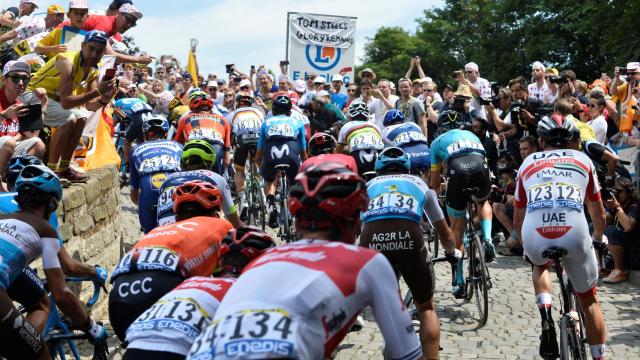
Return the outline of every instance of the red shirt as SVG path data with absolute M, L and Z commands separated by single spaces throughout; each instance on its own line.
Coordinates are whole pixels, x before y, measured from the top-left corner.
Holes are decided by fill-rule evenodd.
M 19 132 L 19 121 L 17 117 L 9 119 L 0 118 L 0 136 L 16 136 Z M 5 93 L 5 89 L 3 86 L 0 90 L 0 112 L 5 110 L 12 105 L 20 102 L 17 100 L 10 104 Z
M 95 30 L 99 30 L 105 32 L 109 37 L 113 37 L 116 41 L 122 42 L 122 38 L 120 34 L 116 32 L 115 26 L 116 24 L 116 16 L 98 15 L 90 15 L 83 25 L 82 30 L 88 31 Z M 61 28 L 64 26 L 70 26 L 70 20 L 66 20 L 57 27 Z

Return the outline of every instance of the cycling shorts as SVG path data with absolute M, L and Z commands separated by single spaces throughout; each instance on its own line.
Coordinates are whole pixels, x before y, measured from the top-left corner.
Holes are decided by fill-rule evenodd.
M 159 299 L 181 283 L 184 279 L 182 276 L 175 274 L 157 270 L 124 274 L 115 279 L 109 298 L 109 315 L 110 321 L 115 333 L 121 341 L 125 341 L 126 330 L 135 320 L 139 316 Z
M 11 304 L 11 300 L 5 294 L 6 300 L 0 300 L 0 308 L 9 308 L 10 313 L 1 315 L 6 319 L 0 318 L 0 338 L 2 342 L 2 346 L 0 346 L 0 358 L 5 358 L 10 360 L 33 359 L 37 358 L 46 346 L 42 337 L 34 326 L 26 320 L 24 316 Z M 12 344 L 9 346 L 5 345 Z
M 253 148 L 255 152 L 257 142 L 251 144 L 237 145 L 234 154 L 234 158 L 233 162 L 236 167 L 244 168 L 244 167 L 249 156 L 249 151 Z
M 394 268 L 396 275 L 401 274 L 410 289 L 417 304 L 424 304 L 433 298 L 435 283 L 435 277 L 432 265 L 428 258 L 427 248 L 424 243 L 423 234 L 420 224 L 413 221 L 400 219 L 384 219 L 365 223 L 360 236 L 360 245 L 384 254 Z
M 300 150 L 298 141 L 296 139 L 286 140 L 279 139 L 281 140 L 267 140 L 265 146 L 265 151 L 263 155 L 263 160 L 261 170 L 264 180 L 271 182 L 275 180 L 277 172 L 275 167 L 278 165 L 285 164 L 289 165 L 287 172 L 287 176 L 290 182 L 294 180 L 301 162 Z
M 363 176 L 362 175 L 366 173 L 375 172 L 375 163 L 378 157 L 378 150 L 374 149 L 369 149 L 365 150 L 357 150 L 349 153 L 355 159 L 359 175 Z
M 36 272 L 29 267 L 25 267 L 22 271 L 11 284 L 7 290 L 9 297 L 22 305 L 27 309 L 40 302 L 41 299 L 47 295 L 44 285 L 37 275 Z
M 414 143 L 402 147 L 402 148 L 408 156 L 410 160 L 411 166 L 411 173 L 417 175 L 422 171 L 429 171 L 431 166 L 430 150 L 427 144 L 423 143 Z
M 488 198 L 491 188 L 489 169 L 485 158 L 482 154 L 472 153 L 448 159 L 447 164 L 448 183 L 446 194 L 446 203 L 450 216 L 463 217 L 469 198 L 462 190 L 469 188 L 478 188 L 471 195 L 474 201 L 478 202 L 483 201 Z
M 162 184 L 168 176 L 169 172 L 156 172 L 158 173 L 148 174 L 143 176 L 140 182 L 140 188 L 138 208 L 138 215 L 141 228 L 145 234 L 157 227 L 157 206 L 160 195 L 160 189 Z
M 185 355 L 174 353 L 162 351 L 154 351 L 138 349 L 127 349 L 123 357 L 123 360 L 185 360 Z

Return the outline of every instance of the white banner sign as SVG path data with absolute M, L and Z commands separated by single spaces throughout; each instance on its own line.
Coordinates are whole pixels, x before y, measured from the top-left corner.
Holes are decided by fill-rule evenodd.
M 306 79 L 309 74 L 324 76 L 327 82 L 331 82 L 332 75 L 342 73 L 345 83 L 351 82 L 354 77 L 355 51 L 355 18 L 350 17 L 293 13 L 288 13 L 288 47 L 287 51 L 289 63 L 289 75 L 292 80 Z

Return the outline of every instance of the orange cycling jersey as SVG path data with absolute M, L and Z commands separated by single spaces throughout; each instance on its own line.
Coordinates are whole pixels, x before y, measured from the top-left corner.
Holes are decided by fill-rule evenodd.
M 174 140 L 183 144 L 187 141 L 197 139 L 205 140 L 214 144 L 222 145 L 226 149 L 230 149 L 231 145 L 231 129 L 228 121 L 218 114 L 208 113 L 198 114 L 192 113 L 180 119 Z
M 137 271 L 152 270 L 179 271 L 184 277 L 201 276 L 210 276 L 217 267 L 219 245 L 224 237 L 233 227 L 227 220 L 211 217 L 195 217 L 165 226 L 155 228 L 135 244 L 131 252 L 133 258 L 137 258 Z

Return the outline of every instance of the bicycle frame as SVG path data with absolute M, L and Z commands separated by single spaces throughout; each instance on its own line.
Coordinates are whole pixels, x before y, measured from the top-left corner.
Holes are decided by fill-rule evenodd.
M 258 225 L 259 219 L 262 223 L 260 225 L 264 231 L 266 226 L 266 222 L 265 218 L 266 214 L 266 207 L 264 201 L 264 196 L 262 192 L 262 187 L 257 176 L 257 169 L 254 161 L 256 149 L 252 148 L 249 151 L 249 175 L 246 181 L 247 204 L 249 208 L 247 211 L 247 217 L 249 224 L 253 224 Z M 256 211 L 256 207 L 258 207 L 259 211 Z M 253 197 L 257 194 L 257 198 Z M 260 219 L 256 218 L 260 215 Z
M 279 191 L 280 195 L 280 213 L 282 217 L 282 224 L 278 236 L 287 243 L 295 241 L 295 236 L 293 232 L 291 214 L 290 216 L 288 205 L 288 199 L 289 187 L 287 175 L 286 171 L 288 167 L 282 167 L 276 166 L 280 179 Z

